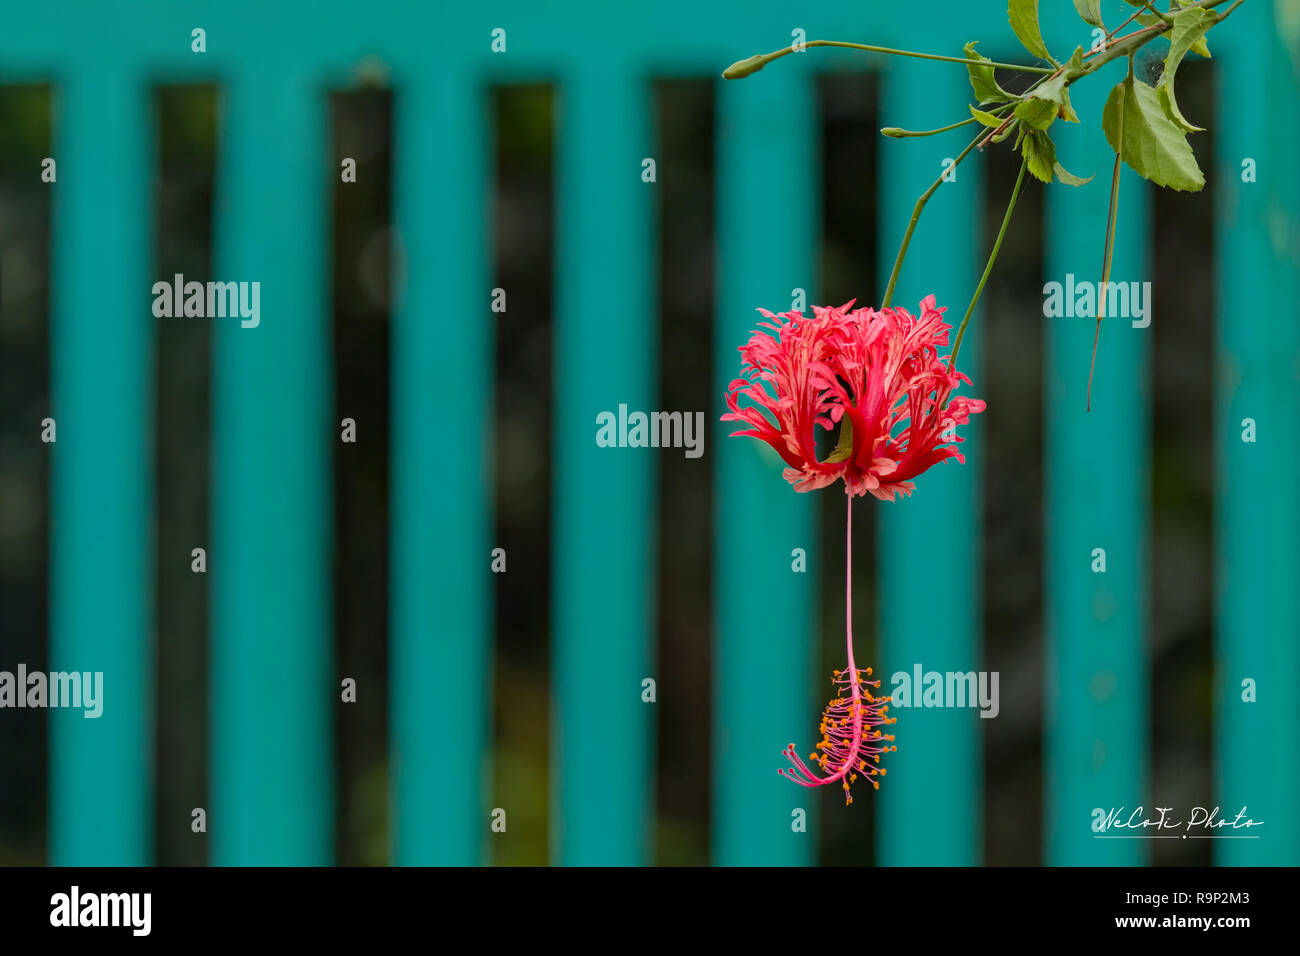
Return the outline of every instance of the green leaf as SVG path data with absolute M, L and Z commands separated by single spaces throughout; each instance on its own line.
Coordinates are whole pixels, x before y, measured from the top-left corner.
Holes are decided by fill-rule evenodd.
M 1161 104 L 1170 118 L 1186 132 L 1198 132 L 1204 129 L 1192 124 L 1183 116 L 1177 104 L 1174 87 L 1176 73 L 1181 61 L 1189 51 L 1193 50 L 1197 41 L 1203 41 L 1206 33 L 1219 18 L 1213 11 L 1197 7 L 1188 7 L 1176 14 L 1170 33 L 1170 48 L 1164 63 L 1164 70 L 1157 87 Z
M 1035 97 L 1024 101 L 1017 105 L 1014 112 L 1016 117 L 1029 127 L 1036 130 L 1046 130 L 1057 117 L 1059 107 L 1054 101 Z
M 1079 118 L 1071 107 L 1068 83 L 1080 76 L 1084 73 L 1084 49 L 1078 46 L 1065 66 L 1059 101 L 1058 116 L 1065 121 L 1079 123 Z
M 964 50 L 967 58 L 980 60 L 990 65 L 967 64 L 970 81 L 978 103 L 1004 103 L 1019 98 L 1002 89 L 995 79 L 995 72 L 990 59 L 979 54 L 976 49 L 976 40 L 965 44 Z
M 972 114 L 982 125 L 992 128 L 996 128 L 1002 124 L 1003 119 L 996 116 L 991 113 L 983 111 L 972 105 L 969 107 Z
M 1021 43 L 1032 55 L 1049 61 L 1055 64 L 1046 47 L 1041 34 L 1038 16 L 1038 0 L 1009 0 L 1008 13 L 1011 26 Z
M 1082 50 L 1080 46 L 1075 52 L 1064 71 L 1050 77 L 1038 86 L 1034 88 L 1027 103 L 1037 99 L 1053 105 L 1055 111 L 1054 116 L 1073 122 L 1078 122 L 1078 118 L 1071 106 L 1067 83 L 1071 76 L 1071 67 L 1077 63 L 1080 70 L 1082 69 Z M 1031 120 L 1027 120 L 1033 125 L 1043 128 L 1051 123 L 1035 123 Z M 1031 115 L 1038 116 L 1038 108 L 1034 108 Z
M 1185 132 L 1190 133 L 1205 131 L 1203 127 L 1199 127 L 1191 123 L 1181 113 L 1176 101 L 1172 82 L 1167 83 L 1162 80 L 1156 88 L 1161 107 L 1169 118 L 1173 122 Z
M 1031 97 L 1049 101 L 1059 106 L 1064 100 L 1067 76 L 1064 72 L 1060 72 L 1050 77 L 1032 90 Z
M 1068 90 L 1065 93 L 1064 100 L 1058 111 L 1059 118 L 1068 122 L 1079 123 L 1079 119 L 1077 115 L 1070 105 Z
M 1100 7 L 1100 0 L 1074 0 L 1074 4 L 1079 15 L 1087 23 L 1096 27 L 1105 27 L 1101 20 Z
M 1103 129 L 1110 145 L 1133 170 L 1151 182 L 1177 190 L 1198 191 L 1204 186 L 1204 177 L 1183 131 L 1166 112 L 1155 89 L 1148 84 L 1129 77 L 1115 87 L 1109 96 L 1103 112 Z M 1121 116 L 1123 141 L 1119 142 L 1121 131 Z
M 1190 50 L 1205 58 L 1212 58 L 1208 46 L 1207 38 L 1203 35 L 1190 46 Z M 1172 0 L 1180 9 L 1189 6 L 1194 0 Z
M 1066 184 L 1075 187 L 1083 186 L 1091 181 L 1094 177 L 1081 178 L 1074 175 L 1064 168 L 1059 162 L 1054 162 L 1053 169 L 1057 179 Z
M 1085 52 L 1082 46 L 1078 46 L 1067 63 L 1065 73 L 1067 81 L 1072 81 L 1084 72 L 1084 62 Z
M 1054 143 L 1047 133 L 1039 131 L 1031 131 L 1024 139 L 1022 144 L 1024 156 L 1030 173 L 1045 184 L 1052 181 L 1056 164 Z

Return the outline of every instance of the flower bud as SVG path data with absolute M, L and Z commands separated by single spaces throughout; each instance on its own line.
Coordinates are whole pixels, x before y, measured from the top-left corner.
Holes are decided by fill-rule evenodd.
M 737 79 L 746 77 L 761 70 L 767 63 L 767 55 L 755 55 L 732 64 L 722 75 L 724 79 Z

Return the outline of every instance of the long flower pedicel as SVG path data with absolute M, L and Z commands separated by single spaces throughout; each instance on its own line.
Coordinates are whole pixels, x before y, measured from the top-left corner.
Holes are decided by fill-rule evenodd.
M 871 670 L 856 667 L 851 632 L 851 499 L 868 494 L 889 501 L 914 490 L 914 478 L 948 457 L 964 463 L 955 429 L 986 407 L 983 401 L 951 393 L 969 378 L 949 368 L 939 349 L 947 346 L 949 329 L 931 296 L 921 302 L 919 319 L 903 309 L 833 308 L 815 306 L 811 318 L 794 311 L 778 315 L 759 310 L 768 319 L 741 349 L 744 375 L 730 383 L 724 419 L 748 426 L 732 434 L 754 437 L 769 444 L 786 462 L 784 477 L 801 493 L 844 481 L 847 498 L 846 605 L 846 670 L 833 673 L 835 695 L 825 708 L 820 727 L 822 738 L 810 760 L 821 767 L 820 775 L 801 759 L 792 744 L 784 751 L 791 765 L 780 773 L 809 788 L 839 781 L 851 803 L 850 784 L 865 775 L 876 787 L 880 754 L 896 748 L 879 728 L 897 720 L 887 716 L 889 699 L 872 696 Z M 830 430 L 841 429 L 836 449 L 823 460 L 816 458 L 816 429 Z M 741 396 L 751 403 L 741 408 Z
M 887 772 L 878 766 L 880 753 L 895 750 L 893 734 L 884 734 L 877 727 L 895 723 L 896 719 L 887 716 L 889 698 L 874 698 L 868 688 L 878 687 L 880 682 L 866 680 L 873 673 L 869 667 L 863 671 L 856 667 L 852 638 L 851 568 L 852 530 L 851 516 L 852 496 L 846 499 L 846 637 L 848 665 L 846 670 L 833 672 L 832 678 L 836 694 L 825 707 L 819 729 L 822 736 L 809 760 L 819 763 L 824 776 L 820 776 L 809 768 L 799 756 L 792 742 L 784 752 L 792 766 L 777 771 L 805 787 L 816 787 L 839 781 L 845 792 L 846 805 L 852 803 L 850 784 L 857 781 L 859 775 L 866 776 L 877 790 L 879 783 L 873 778 Z

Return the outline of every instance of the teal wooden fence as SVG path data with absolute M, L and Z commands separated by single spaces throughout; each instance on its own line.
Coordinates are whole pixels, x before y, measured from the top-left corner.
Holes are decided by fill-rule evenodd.
M 734 59 L 789 44 L 792 33 L 954 53 L 971 37 L 1016 56 L 997 3 L 931 2 L 919 26 L 912 6 L 835 1 L 798 11 L 776 0 L 662 1 L 645 8 L 591 3 L 291 2 L 51 2 L 10 8 L 0 40 L 0 82 L 51 82 L 56 100 L 51 386 L 60 439 L 53 451 L 51 669 L 103 670 L 109 694 L 101 720 L 52 714 L 50 856 L 59 864 L 151 862 L 152 373 L 149 86 L 161 82 L 215 81 L 222 89 L 215 272 L 228 279 L 263 279 L 263 322 L 255 333 L 218 325 L 213 393 L 211 849 L 215 864 L 323 864 L 332 861 L 329 406 L 325 90 L 347 84 L 363 57 L 388 63 L 396 98 L 394 210 L 405 263 L 392 333 L 391 722 L 393 861 L 404 864 L 481 862 L 488 836 L 489 598 L 490 459 L 484 423 L 492 403 L 486 100 L 491 83 L 548 79 L 559 94 L 554 543 L 553 860 L 571 864 L 648 862 L 653 811 L 653 713 L 635 692 L 653 667 L 651 533 L 657 497 L 650 458 L 596 453 L 590 423 L 613 401 L 655 408 L 654 222 L 639 162 L 654 152 L 648 84 L 658 76 L 714 76 Z M 1300 334 L 1297 330 L 1300 113 L 1294 108 L 1299 27 L 1287 3 L 1249 0 L 1213 39 L 1217 69 L 1217 353 L 1214 376 L 1216 489 L 1215 797 L 1267 821 L 1267 839 L 1216 843 L 1219 863 L 1299 863 L 1300 674 Z M 1149 331 L 1108 322 L 1090 415 L 1082 410 L 1091 328 L 1052 320 L 1045 341 L 1045 861 L 1054 864 L 1138 864 L 1147 850 L 1139 841 L 1091 839 L 1090 808 L 1142 802 L 1149 773 L 1147 614 Z M 788 574 L 790 549 L 814 541 L 809 499 L 792 494 L 756 449 L 717 426 L 709 447 L 716 460 L 715 643 L 713 858 L 720 863 L 815 863 L 814 840 L 788 825 L 802 795 L 774 773 L 780 750 L 815 714 L 809 576 Z M 797 286 L 815 292 L 817 212 L 813 83 L 818 70 L 880 69 L 886 120 L 919 128 L 964 113 L 969 91 L 961 68 L 818 50 L 717 90 L 719 254 L 715 410 L 757 306 L 781 307 Z M 977 422 L 968 466 L 927 475 L 916 498 L 880 511 L 882 667 L 977 668 L 981 659 L 979 486 L 998 465 L 981 454 Z M 910 711 L 907 739 L 879 796 L 879 863 L 980 863 L 983 780 L 979 722 L 969 710 Z M 896 300 L 964 302 L 979 267 L 979 188 L 945 188 L 922 219 Z M 1101 177 L 1085 188 L 1048 190 L 1048 275 L 1096 270 L 1108 188 Z M 888 143 L 882 151 L 880 249 L 890 258 L 916 196 L 937 172 L 934 140 Z M 1075 97 L 1083 125 L 1059 136 L 1077 171 L 1109 169 L 1097 84 Z M 1149 192 L 1130 176 L 1123 184 L 1117 258 L 1140 279 L 1149 244 Z M 1044 11 L 1049 46 L 1065 51 L 1090 39 L 1067 3 Z M 943 624 L 917 619 L 936 575 L 949 587 Z M 1107 548 L 1108 574 L 1089 573 L 1092 548 Z M 1239 703 L 1244 678 L 1258 682 L 1258 703 Z M 1257 421 L 1259 442 L 1240 442 L 1242 419 Z M 979 317 L 964 360 L 980 363 Z M 492 29 L 506 29 L 507 53 L 490 52 Z M 193 28 L 206 29 L 207 53 L 191 52 Z M 1244 158 L 1256 161 L 1258 182 L 1239 181 Z

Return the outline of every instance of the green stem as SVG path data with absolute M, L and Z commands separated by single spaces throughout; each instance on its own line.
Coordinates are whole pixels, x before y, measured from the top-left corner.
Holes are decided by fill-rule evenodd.
M 892 127 L 883 128 L 880 132 L 884 135 L 894 138 L 924 137 L 938 134 L 962 127 L 977 121 L 975 116 L 944 127 L 922 131 L 915 131 Z
M 1105 302 L 1113 258 L 1115 234 L 1117 223 L 1117 212 L 1122 162 L 1121 155 L 1117 152 L 1113 171 L 1106 237 L 1104 248 L 1102 278 L 1098 293 L 1098 309 L 1086 397 L 1086 411 L 1090 411 L 1090 400 L 1101 322 L 1105 315 Z M 1117 143 L 1123 143 L 1124 127 L 1124 110 L 1120 109 L 1118 113 Z M 1133 76 L 1133 60 L 1130 56 L 1129 65 L 1129 79 Z
M 916 226 L 927 202 L 942 183 L 945 176 L 949 170 L 954 169 L 970 154 L 983 137 L 982 130 L 956 158 L 951 166 L 947 167 L 917 201 L 894 263 L 880 307 L 882 309 L 890 304 L 906 253 Z
M 1027 166 L 1027 159 L 1022 159 L 1019 173 L 1000 228 L 983 273 L 958 329 L 948 366 L 949 373 L 953 370 L 964 336 L 968 323 L 990 275 L 1009 225 L 1024 179 Z
M 1059 71 L 1060 64 L 1050 68 L 988 60 L 922 53 L 844 41 L 810 40 L 800 45 L 800 50 L 813 47 L 837 47 L 862 51 L 971 65 L 989 66 L 1050 76 Z M 1109 42 L 1106 49 L 1088 63 L 1083 71 L 1069 83 L 1091 73 L 1120 56 L 1127 56 L 1151 40 L 1171 29 L 1172 20 L 1146 27 L 1120 39 Z M 766 54 L 755 55 L 732 64 L 722 75 L 727 79 L 739 79 L 759 71 L 770 62 L 796 52 L 794 45 Z M 1182 9 L 1200 8 L 1211 10 L 1232 0 L 1198 0 Z M 1233 10 L 1242 0 L 1233 3 Z
M 1106 37 L 1107 44 L 1113 38 L 1115 34 L 1137 18 L 1141 14 L 1142 10 L 1136 10 L 1131 16 L 1114 29 L 1107 32 Z
M 944 127 L 926 131 L 913 131 L 892 127 L 882 128 L 881 134 L 895 138 L 921 137 L 933 135 L 956 129 L 977 121 L 977 117 L 973 117 Z M 993 107 L 985 112 L 999 118 L 1011 118 L 1006 114 L 1015 107 L 1015 102 L 1010 102 Z M 1002 127 L 991 129 L 985 139 L 989 136 L 1000 131 Z
M 1173 20 L 1172 16 L 1156 8 L 1150 0 L 1145 0 L 1144 5 L 1147 11 L 1154 15 L 1161 20 L 1168 24 L 1172 24 Z
M 987 60 L 931 54 L 842 41 L 818 40 L 804 41 L 801 47 L 837 47 L 869 52 L 972 65 L 981 65 L 1027 72 L 1051 74 L 1055 69 Z M 739 79 L 761 70 L 768 63 L 795 52 L 794 45 L 766 54 L 753 56 L 735 63 L 722 74 L 725 79 Z

